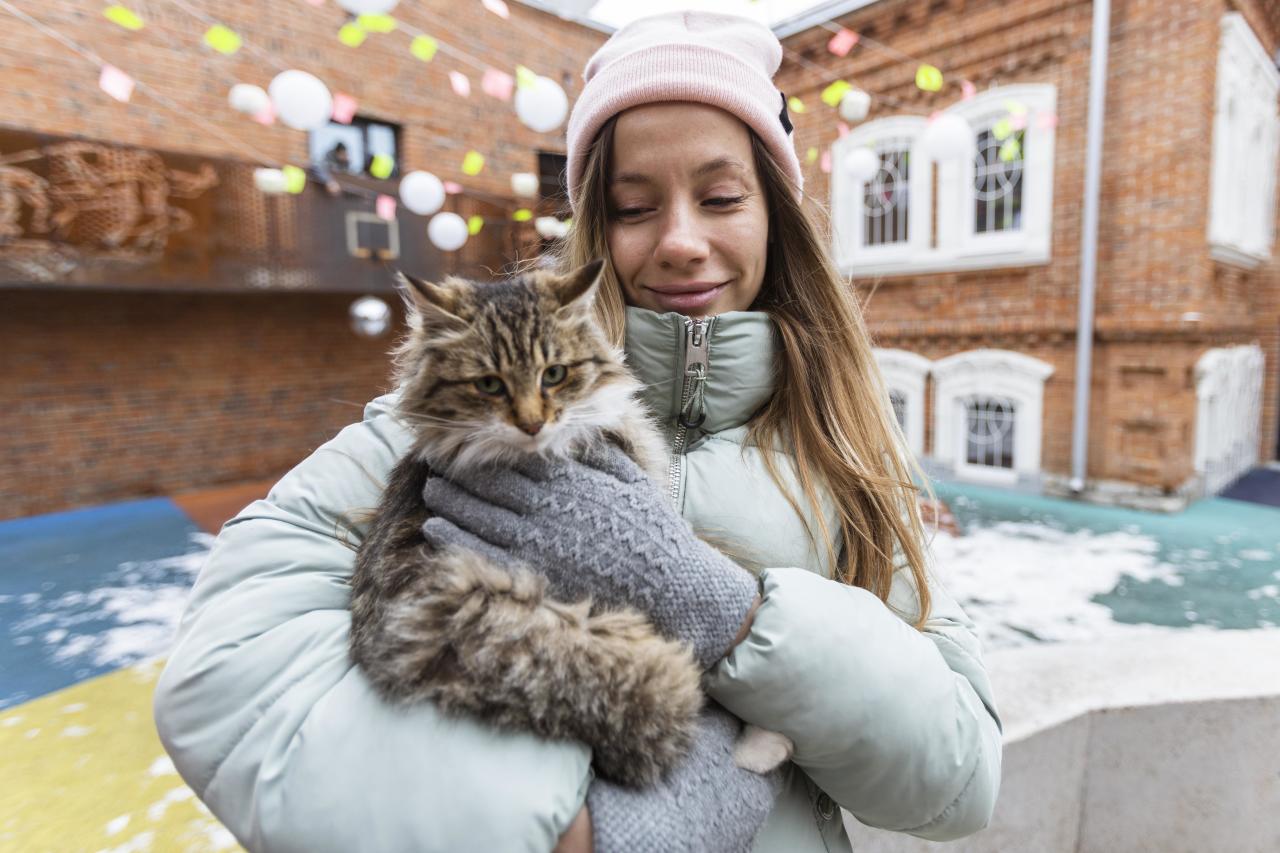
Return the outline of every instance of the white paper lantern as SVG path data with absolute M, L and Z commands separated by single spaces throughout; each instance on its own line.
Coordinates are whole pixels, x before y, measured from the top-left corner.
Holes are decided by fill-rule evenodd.
M 568 110 L 568 100 L 564 91 L 555 81 L 543 76 L 537 76 L 531 85 L 517 89 L 514 99 L 514 105 L 516 113 L 521 122 L 531 129 L 538 132 L 549 132 L 559 127 L 565 120 Z
M 279 73 L 269 85 L 268 91 L 277 116 L 284 123 L 290 127 L 301 130 L 313 130 L 324 126 L 329 122 L 333 108 L 332 95 L 323 82 L 309 72 L 293 69 Z
M 459 249 L 466 243 L 468 235 L 467 222 L 456 213 L 445 212 L 434 215 L 428 224 L 428 236 L 433 245 L 443 251 L 453 251 Z
M 446 194 L 443 183 L 433 174 L 425 171 L 415 170 L 406 175 L 401 181 L 399 187 L 399 195 L 404 205 L 414 213 L 421 215 L 430 215 L 436 213 L 444 203 Z
M 511 174 L 511 185 L 514 194 L 520 197 L 534 197 L 538 195 L 540 188 L 540 182 L 538 176 L 532 173 L 526 172 L 519 172 Z
M 846 121 L 851 123 L 860 122 L 867 117 L 872 97 L 867 92 L 857 89 L 851 89 L 842 96 L 839 108 L 840 115 Z
M 240 83 L 232 86 L 229 92 L 228 98 L 230 106 L 239 112 L 254 115 L 258 114 L 270 105 L 270 98 L 265 90 L 258 86 L 250 84 Z
M 279 194 L 287 192 L 287 180 L 282 170 L 271 168 L 256 168 L 254 172 L 254 184 L 258 190 L 265 193 Z
M 398 0 L 337 0 L 337 4 L 342 8 L 355 14 L 384 14 L 389 12 L 397 6 Z
M 845 156 L 843 163 L 844 168 L 853 180 L 859 182 L 869 181 L 879 172 L 881 165 L 881 160 L 879 156 L 873 149 L 864 146 L 856 148 Z
M 944 113 L 929 123 L 924 130 L 920 138 L 921 149 L 929 158 L 939 161 L 962 159 L 968 156 L 972 144 L 973 132 L 970 125 L 962 116 L 952 113 Z
M 383 334 L 389 326 L 391 317 L 391 310 L 384 300 L 371 296 L 364 296 L 354 301 L 351 305 L 349 311 L 349 316 L 351 327 L 356 334 L 365 337 L 377 337 Z
M 566 236 L 568 229 L 565 223 L 553 216 L 537 217 L 534 222 L 536 232 L 544 239 L 562 239 Z

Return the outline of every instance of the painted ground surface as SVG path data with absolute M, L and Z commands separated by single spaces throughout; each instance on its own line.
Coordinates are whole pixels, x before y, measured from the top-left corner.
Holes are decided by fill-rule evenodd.
M 191 518 L 213 530 L 252 494 L 228 509 L 159 499 L 0 523 L 0 847 L 3 852 L 202 853 L 240 848 L 178 778 L 159 744 L 151 718 L 151 692 L 193 580 L 212 539 Z M 938 535 L 933 545 L 938 574 L 976 620 L 988 649 L 1038 642 L 1063 642 L 1119 635 L 1215 630 L 1280 625 L 1280 509 L 1227 500 L 1207 500 L 1178 515 L 1168 516 L 1097 507 L 976 487 L 938 483 L 965 535 Z

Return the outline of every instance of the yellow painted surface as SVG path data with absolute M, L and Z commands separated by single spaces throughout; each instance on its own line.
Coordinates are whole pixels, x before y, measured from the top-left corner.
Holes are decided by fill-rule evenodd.
M 211 815 L 179 777 L 162 749 L 152 721 L 151 700 L 161 663 L 149 662 L 100 676 L 0 713 L 0 851 L 7 853 L 206 853 L 241 850 L 229 832 Z

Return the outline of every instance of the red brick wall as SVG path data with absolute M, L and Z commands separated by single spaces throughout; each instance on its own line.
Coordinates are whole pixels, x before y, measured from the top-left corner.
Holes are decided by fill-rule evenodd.
M 1267 384 L 1262 441 L 1265 458 L 1274 458 L 1280 337 L 1280 266 L 1275 260 L 1249 273 L 1221 269 L 1210 257 L 1206 238 L 1219 18 L 1226 12 L 1241 8 L 1270 53 L 1278 45 L 1276 10 L 1256 3 L 1227 4 L 1216 0 L 1172 4 L 1149 0 L 1116 0 L 1112 5 L 1097 279 L 1097 325 L 1090 411 L 1088 476 L 1174 489 L 1191 475 L 1196 394 L 1186 381 L 1189 366 L 1207 347 L 1262 340 L 1267 348 Z M 1051 263 L 1012 270 L 884 277 L 856 283 L 863 295 L 873 293 L 867 319 L 878 343 L 937 358 L 980 346 L 1013 349 L 1047 361 L 1056 368 L 1045 387 L 1042 467 L 1051 473 L 1069 473 L 1092 4 L 1078 0 L 884 0 L 845 16 L 840 23 L 984 88 L 1019 83 L 1052 83 L 1057 87 L 1058 106 Z M 819 101 L 820 89 L 838 75 L 873 93 L 872 119 L 906 112 L 925 115 L 960 98 L 954 85 L 935 95 L 915 88 L 913 64 L 861 46 L 842 61 L 826 52 L 827 30 L 813 30 L 788 37 L 780 88 L 805 99 L 810 111 L 796 118 L 798 148 L 827 148 L 836 138 L 837 114 Z M 830 202 L 829 178 L 815 164 L 806 166 L 806 191 L 823 205 Z M 1201 322 L 1183 322 L 1184 312 L 1200 312 Z
M 5 452 L 0 457 L 0 504 L 6 517 L 178 491 L 201 485 L 266 479 L 283 472 L 348 423 L 361 419 L 361 406 L 388 386 L 388 352 L 394 334 L 373 340 L 357 337 L 347 325 L 350 296 L 289 294 L 189 294 L 5 291 L 0 319 L 0 360 L 6 367 L 0 390 L 0 434 L 5 435 Z

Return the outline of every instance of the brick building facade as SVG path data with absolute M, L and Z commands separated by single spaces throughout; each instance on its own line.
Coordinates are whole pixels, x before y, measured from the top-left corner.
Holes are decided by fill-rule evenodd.
M 946 71 L 951 84 L 935 95 L 916 87 L 914 63 L 861 45 L 842 60 L 827 50 L 831 27 L 780 25 L 787 53 L 779 87 L 810 105 L 796 121 L 798 147 L 832 151 L 830 175 L 814 161 L 806 169 L 809 193 L 830 202 L 838 256 L 868 304 L 868 318 L 908 438 L 933 467 L 961 477 L 1059 490 L 1070 485 L 1092 3 L 1067 0 L 882 0 L 847 4 L 837 24 Z M 1115 0 L 1112 4 L 1102 157 L 1094 347 L 1088 430 L 1089 495 L 1167 505 L 1217 490 L 1254 460 L 1276 458 L 1280 343 L 1280 265 L 1275 256 L 1276 49 L 1280 42 L 1280 6 L 1273 2 Z M 960 113 L 969 121 L 973 146 L 954 163 L 932 167 L 925 117 L 943 110 Z M 840 139 L 836 114 L 818 101 L 821 89 L 841 77 L 873 94 L 870 114 Z M 881 171 L 869 179 L 849 153 L 860 146 L 875 150 Z M 1020 142 L 1008 158 L 996 156 L 992 131 Z M 975 86 L 968 101 L 954 82 L 963 77 Z

